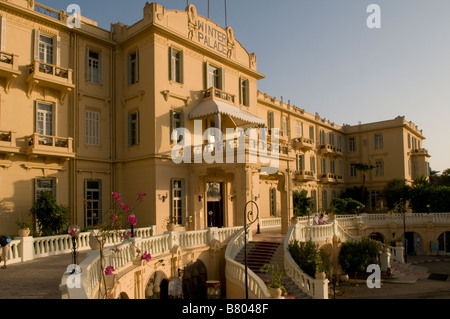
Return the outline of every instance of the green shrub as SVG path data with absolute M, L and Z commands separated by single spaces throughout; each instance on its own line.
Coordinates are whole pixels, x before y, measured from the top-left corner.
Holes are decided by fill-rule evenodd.
M 320 251 L 317 245 L 310 240 L 306 242 L 299 242 L 296 240 L 289 243 L 288 249 L 293 259 L 297 264 L 303 272 L 314 278 L 316 272 L 325 272 L 324 269 L 325 269 Z
M 64 206 L 57 204 L 56 200 L 52 193 L 48 191 L 44 191 L 39 193 L 38 198 L 36 202 L 31 209 L 30 212 L 34 217 L 36 221 L 38 227 L 42 233 L 43 236 L 49 236 L 54 235 L 61 234 L 66 232 L 69 225 L 70 219 L 70 213 L 68 208 Z
M 367 273 L 366 272 L 367 267 L 371 264 L 378 264 L 380 253 L 382 248 L 382 244 L 369 238 L 363 237 L 361 241 L 355 242 L 345 242 L 341 247 L 339 254 L 339 262 L 344 272 L 350 276 L 355 276 Z

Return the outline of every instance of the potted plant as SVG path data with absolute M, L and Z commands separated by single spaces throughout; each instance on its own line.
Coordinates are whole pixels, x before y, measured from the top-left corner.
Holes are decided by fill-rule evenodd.
M 267 274 L 272 275 L 272 279 L 271 279 L 267 282 L 267 286 L 270 294 L 272 297 L 277 299 L 281 297 L 282 294 L 287 294 L 287 292 L 284 286 L 283 287 L 281 276 L 285 274 L 286 273 L 285 271 L 281 271 L 277 265 L 265 264 L 260 269 L 260 271 L 264 273 L 269 273 Z
M 30 225 L 29 223 L 18 221 L 20 222 L 16 222 L 17 226 L 19 227 L 18 232 L 18 236 L 21 237 L 27 237 L 30 233 Z
M 177 221 L 176 217 L 172 216 L 170 216 L 165 219 L 166 226 L 168 231 L 175 231 L 176 227 L 176 221 Z

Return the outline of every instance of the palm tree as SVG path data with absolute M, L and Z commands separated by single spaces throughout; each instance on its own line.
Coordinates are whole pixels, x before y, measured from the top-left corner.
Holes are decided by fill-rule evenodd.
M 374 169 L 376 167 L 372 165 L 365 163 L 357 163 L 353 166 L 355 166 L 356 170 L 361 172 L 362 174 L 363 179 L 362 184 L 362 189 L 361 202 L 365 203 L 364 202 L 365 184 L 366 177 L 366 173 Z M 362 210 L 363 212 L 364 210 L 364 206 Z

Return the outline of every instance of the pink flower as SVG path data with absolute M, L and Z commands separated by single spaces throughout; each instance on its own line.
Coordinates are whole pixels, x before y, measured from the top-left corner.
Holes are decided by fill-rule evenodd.
M 134 215 L 130 215 L 125 219 L 129 222 L 134 226 L 136 226 L 137 222 L 137 220 L 135 216 Z
M 112 275 L 112 272 L 115 270 L 113 266 L 110 266 L 106 267 L 105 271 L 105 275 Z
M 138 193 L 138 196 L 137 201 L 142 200 L 146 195 L 146 193 Z
M 141 257 L 142 260 L 146 260 L 148 262 L 150 261 L 151 257 L 150 253 L 146 253 L 148 252 L 146 250 L 143 255 Z
M 119 208 L 122 208 L 125 204 L 124 203 L 120 203 L 119 206 Z
M 127 205 L 121 210 L 125 211 L 129 211 L 130 210 L 130 206 L 128 205 Z
M 121 195 L 118 193 L 113 192 L 111 193 L 113 196 L 115 201 L 120 201 L 121 199 Z

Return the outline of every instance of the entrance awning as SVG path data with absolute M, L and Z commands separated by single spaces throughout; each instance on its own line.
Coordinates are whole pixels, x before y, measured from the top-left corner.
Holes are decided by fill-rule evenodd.
M 203 118 L 210 115 L 224 114 L 230 117 L 237 127 L 247 128 L 254 127 L 264 127 L 266 124 L 264 120 L 246 111 L 234 106 L 217 100 L 212 99 L 200 103 L 194 110 L 189 113 L 189 119 L 192 120 Z

